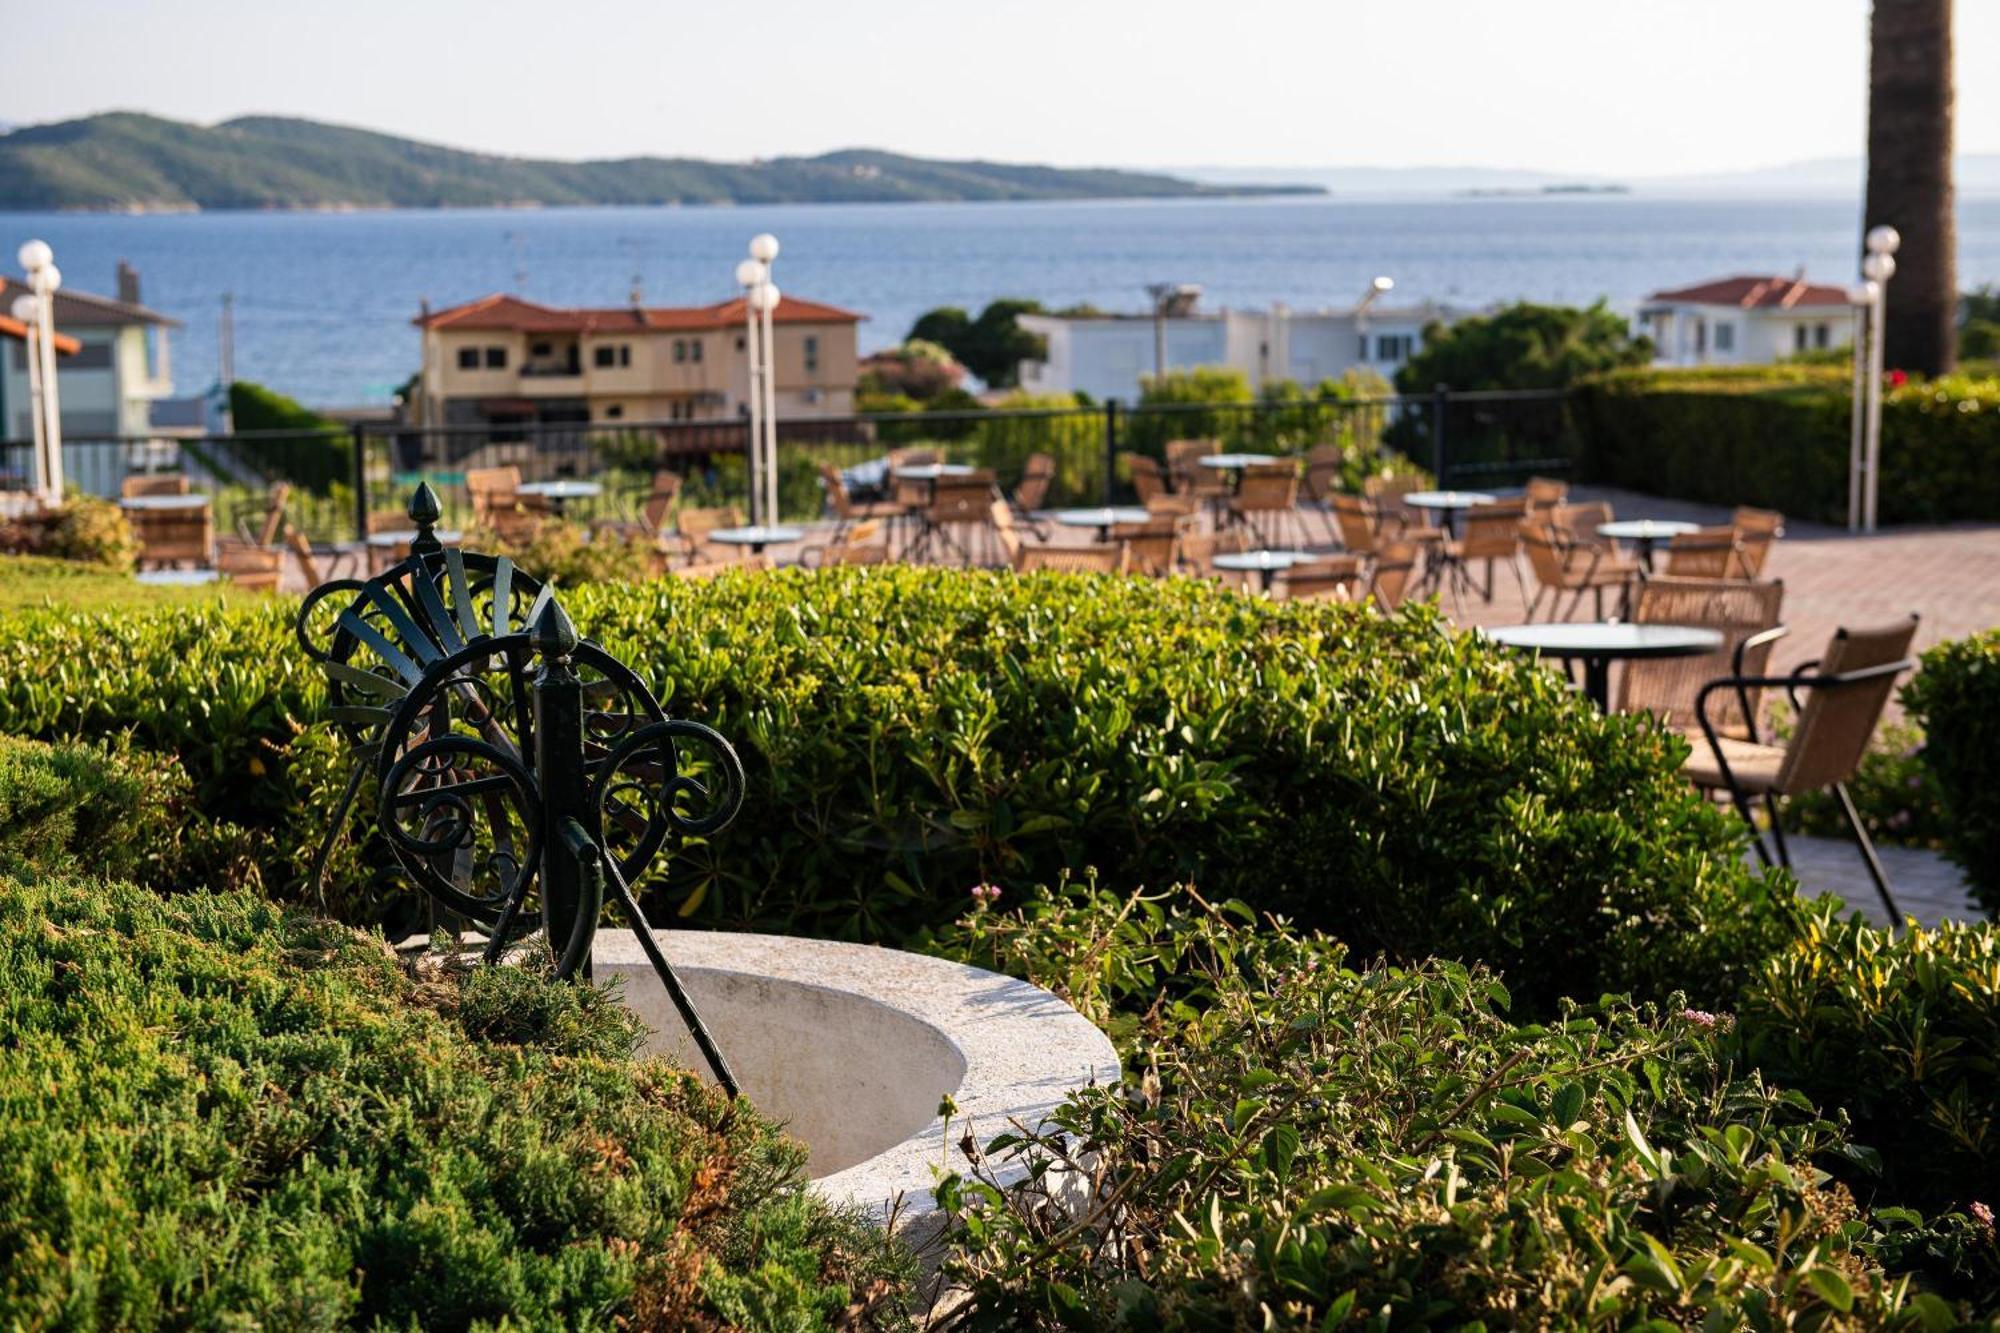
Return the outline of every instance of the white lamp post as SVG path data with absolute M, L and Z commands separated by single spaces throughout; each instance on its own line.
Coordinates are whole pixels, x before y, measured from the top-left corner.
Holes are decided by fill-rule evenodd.
M 61 276 L 47 242 L 32 238 L 20 247 L 17 257 L 27 277 L 30 295 L 15 304 L 16 317 L 31 325 L 29 345 L 31 412 L 34 418 L 35 458 L 35 487 L 47 504 L 60 504 L 65 489 L 54 343 L 54 294 L 61 286 Z M 27 316 L 20 312 L 24 304 L 33 306 Z
M 1893 256 L 1900 245 L 1900 234 L 1891 226 L 1879 225 L 1867 231 L 1862 274 L 1871 293 L 1868 311 L 1869 336 L 1866 388 L 1866 416 L 1863 449 L 1859 522 L 1860 531 L 1876 531 L 1880 460 L 1886 285 L 1897 269 Z
M 771 278 L 771 266 L 780 249 L 777 238 L 765 232 L 751 239 L 747 258 L 736 267 L 737 282 L 745 289 L 746 345 L 749 355 L 750 432 L 749 451 L 750 499 L 753 523 L 775 524 L 779 519 L 775 382 L 776 374 L 772 316 L 782 296 Z
M 1383 275 L 1375 277 L 1354 308 L 1354 312 L 1359 358 L 1363 363 L 1368 360 L 1366 343 L 1368 330 L 1367 311 L 1376 300 L 1394 288 L 1393 278 Z
M 1863 483 L 1867 459 L 1866 430 L 1872 315 L 1880 296 L 1880 283 L 1864 281 L 1849 288 L 1847 292 L 1853 326 L 1851 353 L 1852 372 L 1849 513 L 1849 530 L 1861 532 Z

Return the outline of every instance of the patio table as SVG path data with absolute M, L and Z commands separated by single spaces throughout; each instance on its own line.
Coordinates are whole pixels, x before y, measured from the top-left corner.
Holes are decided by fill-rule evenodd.
M 414 542 L 418 534 L 414 529 L 391 529 L 368 534 L 366 541 L 368 546 L 379 549 L 391 549 L 407 546 Z M 458 543 L 463 536 L 459 530 L 433 530 L 433 534 L 442 544 L 451 545 Z
M 1647 519 L 1630 519 L 1607 522 L 1599 525 L 1595 531 L 1600 537 L 1617 540 L 1630 540 L 1635 543 L 1638 557 L 1643 567 L 1650 572 L 1653 567 L 1653 551 L 1656 543 L 1699 530 L 1699 525 L 1688 522 Z
M 747 546 L 754 554 L 761 554 L 767 546 L 793 543 L 803 540 L 805 533 L 802 528 L 782 525 L 753 525 L 741 527 L 715 529 L 705 534 L 704 540 L 729 545 Z
M 1112 528 L 1121 523 L 1146 523 L 1154 517 L 1149 510 L 1139 506 L 1113 506 L 1074 508 L 1054 511 L 1050 516 L 1059 525 L 1070 527 L 1098 529 L 1098 541 L 1109 542 Z
M 203 509 L 210 505 L 210 496 L 200 493 L 147 495 L 126 497 L 119 500 L 120 508 L 131 511 L 183 511 Z
M 1615 660 L 1696 656 L 1719 651 L 1725 640 L 1719 631 L 1694 626 L 1608 622 L 1526 624 L 1483 628 L 1477 632 L 1498 644 L 1566 661 L 1579 660 L 1583 664 L 1584 692 L 1602 711 L 1609 711 L 1609 664 Z
M 974 466 L 966 464 L 933 463 L 900 465 L 892 469 L 892 475 L 898 479 L 934 483 L 941 478 L 970 476 L 977 470 Z
M 221 576 L 217 570 L 210 568 L 196 569 L 159 569 L 139 572 L 134 576 L 137 583 L 148 586 L 201 586 L 217 582 Z
M 1254 572 L 1260 576 L 1262 591 L 1269 593 L 1277 573 L 1290 569 L 1294 565 L 1318 559 L 1310 553 L 1296 550 L 1259 549 L 1245 552 L 1227 552 L 1214 555 L 1211 562 L 1218 568 L 1235 571 Z
M 601 483 L 572 479 L 557 480 L 523 483 L 517 489 L 520 494 L 540 496 L 548 501 L 552 510 L 560 517 L 571 501 L 594 499 L 602 494 Z
M 1460 512 L 1496 502 L 1497 497 L 1489 493 L 1462 491 L 1417 491 L 1404 494 L 1401 499 L 1404 504 L 1439 514 L 1441 526 L 1447 537 L 1455 536 L 1455 517 Z

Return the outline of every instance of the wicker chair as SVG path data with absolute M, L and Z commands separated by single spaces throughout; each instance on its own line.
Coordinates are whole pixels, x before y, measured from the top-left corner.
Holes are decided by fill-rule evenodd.
M 1386 542 L 1378 547 L 1370 572 L 1368 593 L 1380 610 L 1393 611 L 1402 605 L 1409 586 L 1414 581 L 1418 556 L 1420 549 L 1414 542 Z
M 673 577 L 701 581 L 705 581 L 733 571 L 768 572 L 774 568 L 773 558 L 767 553 L 745 553 L 736 558 L 695 562 L 684 565 L 672 570 Z
M 805 550 L 801 555 L 801 563 L 809 567 L 877 565 L 889 562 L 889 553 L 884 520 L 868 519 L 838 530 L 828 542 Z
M 1614 705 L 1619 712 L 1652 712 L 1665 725 L 1697 737 L 1696 700 L 1707 681 L 1726 674 L 1757 676 L 1765 672 L 1773 644 L 1783 633 L 1780 618 L 1784 592 L 1783 583 L 1649 577 L 1641 579 L 1632 598 L 1631 617 L 1634 623 L 1687 625 L 1716 630 L 1724 636 L 1722 646 L 1713 654 L 1676 658 L 1634 659 L 1624 665 Z M 1749 686 L 1741 696 L 1718 697 L 1711 702 L 1711 720 L 1719 734 L 1735 740 L 1754 738 L 1761 691 Z
M 1199 459 L 1221 452 L 1220 442 L 1211 438 L 1168 441 L 1164 447 L 1168 475 L 1175 490 L 1199 499 L 1219 502 L 1230 495 L 1228 480 L 1213 470 L 1200 466 Z
M 1520 528 L 1526 515 L 1526 500 L 1516 499 L 1485 504 L 1468 511 L 1464 517 L 1464 536 L 1445 541 L 1441 549 L 1449 564 L 1452 594 L 1456 600 L 1464 588 L 1477 591 L 1484 602 L 1491 604 L 1494 595 L 1496 562 L 1505 561 L 1512 567 L 1524 603 L 1528 602 L 1526 579 L 1520 567 Z M 1483 586 L 1472 579 L 1469 570 L 1473 561 L 1484 561 L 1485 581 Z
M 1329 505 L 1331 514 L 1336 523 L 1340 543 L 1348 552 L 1359 555 L 1375 554 L 1381 543 L 1380 519 L 1375 505 L 1369 500 L 1349 494 L 1334 494 Z
M 1557 505 L 1546 517 L 1555 528 L 1558 536 L 1567 545 L 1574 548 L 1601 549 L 1613 557 L 1622 553 L 1616 541 L 1599 536 L 1598 527 L 1614 521 L 1615 515 L 1611 504 L 1600 502 Z
M 1744 576 L 1753 578 L 1760 575 L 1773 545 L 1784 534 L 1784 517 L 1777 511 L 1748 507 L 1739 507 L 1733 512 L 1731 526 L 1735 529 Z
M 132 498 L 167 495 L 184 495 L 189 493 L 188 477 L 179 473 L 137 474 L 125 477 L 121 483 L 121 498 Z
M 1545 597 L 1549 598 L 1548 619 L 1568 619 L 1575 614 L 1586 591 L 1592 595 L 1595 613 L 1600 620 L 1604 615 L 1603 599 L 1605 591 L 1616 588 L 1622 596 L 1639 572 L 1638 566 L 1603 549 L 1570 545 L 1551 523 L 1530 521 L 1519 524 L 1519 542 L 1539 587 L 1527 604 L 1525 618 L 1532 622 Z M 1567 613 L 1562 611 L 1562 597 L 1573 593 Z
M 1191 532 L 1183 535 L 1179 544 L 1178 556 L 1183 569 L 1195 576 L 1219 581 L 1232 586 L 1241 586 L 1245 576 L 1240 572 L 1221 570 L 1213 564 L 1214 555 L 1225 553 L 1237 553 L 1249 549 L 1246 535 L 1240 528 L 1222 532 Z
M 1124 550 L 1122 546 L 1101 543 L 1085 547 L 1023 546 L 1013 556 L 1013 568 L 1022 573 L 1046 570 L 1116 573 L 1123 568 Z
M 978 563 L 970 546 L 982 535 L 989 538 L 983 555 L 991 552 L 992 509 L 996 499 L 996 486 L 993 471 L 980 469 L 964 476 L 938 478 L 933 487 L 930 502 L 923 512 L 924 527 L 906 557 L 913 560 L 932 554 L 934 549 L 948 549 L 967 565 Z M 954 539 L 953 532 L 969 533 L 965 542 Z
M 707 535 L 719 529 L 744 526 L 742 510 L 733 506 L 681 508 L 677 516 L 675 531 L 689 563 L 734 563 L 740 561 L 741 551 L 732 550 L 718 554 L 707 540 Z
M 1293 565 L 1282 574 L 1283 599 L 1295 601 L 1334 600 L 1344 601 L 1352 600 L 1363 591 L 1367 582 L 1362 573 L 1360 557 L 1340 556 Z
M 1749 578 L 1740 551 L 1736 530 L 1733 526 L 1712 526 L 1674 536 L 1669 542 L 1664 573 L 1671 577 L 1726 579 Z
M 1169 492 L 1165 471 L 1157 460 L 1147 456 L 1128 452 L 1119 454 L 1119 461 L 1129 477 L 1136 498 L 1143 504 L 1155 497 Z
M 1151 497 L 1144 502 L 1144 507 L 1156 518 L 1191 518 L 1198 514 L 1201 501 L 1197 497 L 1175 493 L 1168 493 Z
M 1295 467 L 1288 462 L 1278 465 L 1246 469 L 1235 494 L 1228 498 L 1227 507 L 1230 520 L 1250 526 L 1267 545 L 1285 541 L 1287 529 L 1298 524 L 1297 500 L 1299 481 Z
M 1442 541 L 1444 533 L 1434 522 L 1430 512 L 1405 504 L 1403 497 L 1413 492 L 1427 489 L 1429 484 L 1419 477 L 1405 475 L 1379 476 L 1368 477 L 1364 482 L 1364 497 L 1374 503 L 1378 515 L 1380 529 L 1386 536 L 1422 543 Z
M 1056 464 L 1052 456 L 1045 453 L 1034 453 L 1026 461 L 1023 474 L 1008 500 L 1014 515 L 1036 532 L 1038 536 L 1046 537 L 1046 530 L 1034 515 L 1045 507 L 1050 489 L 1056 477 Z
M 850 525 L 879 520 L 895 521 L 903 518 L 907 512 L 903 505 L 893 501 L 862 502 L 854 499 L 840 470 L 830 464 L 820 464 L 819 472 L 828 505 L 836 521 L 834 540 L 838 541 Z
M 1845 784 L 1860 764 L 1898 677 L 1917 664 L 1908 654 L 1919 623 L 1914 615 L 1894 624 L 1870 630 L 1837 629 L 1820 661 L 1803 665 L 1787 676 L 1761 676 L 1740 672 L 1708 682 L 1696 696 L 1696 715 L 1707 746 L 1694 749 L 1683 770 L 1703 791 L 1725 791 L 1739 814 L 1756 831 L 1750 798 L 1761 796 L 1770 815 L 1770 829 L 1780 865 L 1790 866 L 1778 808 L 1779 797 L 1832 788 L 1883 903 L 1894 923 L 1903 915 Z M 1754 711 L 1742 703 L 1747 691 L 1760 688 L 1784 689 L 1799 713 L 1789 739 L 1780 745 L 1762 743 L 1754 734 Z M 1740 715 L 1750 720 L 1753 729 L 1749 739 L 1730 739 L 1718 728 L 1719 699 L 1735 694 Z M 1772 859 L 1762 836 L 1754 836 L 1758 855 L 1768 866 Z
M 1319 515 L 1330 543 L 1341 539 L 1336 529 L 1333 504 L 1342 494 L 1341 488 L 1344 470 L 1344 455 L 1339 445 L 1318 445 L 1309 451 L 1306 458 L 1303 482 L 1304 500 L 1300 508 Z
M 1560 480 L 1536 476 L 1532 476 L 1527 481 L 1524 492 L 1524 498 L 1529 516 L 1539 518 L 1551 516 L 1556 509 L 1566 504 L 1568 495 L 1568 483 Z
M 1183 521 L 1171 518 L 1153 520 L 1143 524 L 1120 524 L 1112 527 L 1112 539 L 1124 548 L 1123 569 L 1157 578 L 1170 576 L 1175 570 Z
M 216 569 L 223 578 L 240 587 L 256 591 L 275 591 L 279 588 L 284 552 L 284 547 L 262 545 L 239 538 L 227 537 L 218 539 L 216 546 Z

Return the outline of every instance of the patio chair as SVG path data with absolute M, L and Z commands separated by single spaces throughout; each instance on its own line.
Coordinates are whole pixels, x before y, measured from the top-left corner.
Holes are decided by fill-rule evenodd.
M 993 529 L 992 508 L 998 497 L 993 471 L 981 468 L 966 476 L 940 477 L 933 486 L 929 504 L 921 511 L 924 526 L 905 556 L 913 561 L 932 555 L 934 551 L 948 549 L 967 565 L 979 563 L 970 548 L 980 536 L 986 538 L 984 554 L 991 554 Z M 953 533 L 971 531 L 966 541 L 955 540 Z
M 1667 576 L 1721 579 L 1739 579 L 1749 577 L 1742 559 L 1736 529 L 1732 526 L 1710 526 L 1672 537 L 1669 542 L 1664 572 Z
M 268 549 L 277 545 L 279 533 L 285 522 L 285 507 L 292 487 L 288 481 L 278 481 L 271 484 L 264 497 L 251 499 L 236 506 L 231 526 L 235 536 L 243 542 Z
M 1332 600 L 1344 601 L 1353 600 L 1365 587 L 1360 558 L 1352 555 L 1332 557 L 1292 566 L 1280 576 L 1284 600 L 1299 601 Z
M 892 500 L 872 501 L 858 501 L 854 499 L 840 470 L 830 464 L 820 464 L 819 472 L 828 505 L 836 521 L 834 539 L 838 542 L 849 526 L 881 520 L 893 523 L 906 517 L 907 511 L 902 505 Z
M 1893 924 L 1903 915 L 1845 784 L 1860 764 L 1898 677 L 1917 665 L 1909 653 L 1919 622 L 1914 614 L 1901 621 L 1871 630 L 1839 629 L 1833 635 L 1824 656 L 1782 677 L 1737 673 L 1707 682 L 1696 696 L 1696 715 L 1707 747 L 1695 747 L 1683 771 L 1703 791 L 1723 791 L 1752 830 L 1755 849 L 1766 866 L 1772 857 L 1755 825 L 1750 799 L 1760 797 L 1765 803 L 1779 864 L 1791 866 L 1777 806 L 1779 798 L 1831 787 Z M 1756 739 L 1754 712 L 1740 701 L 1753 688 L 1783 689 L 1799 712 L 1789 739 L 1779 746 Z M 1723 735 L 1718 725 L 1719 699 L 1735 694 L 1741 715 L 1750 721 L 1751 737 L 1740 741 Z
M 711 560 L 692 562 L 671 570 L 672 577 L 702 581 L 709 580 L 732 571 L 769 572 L 775 567 L 772 557 L 766 552 L 747 553 L 725 560 Z
M 1504 560 L 1513 570 L 1524 604 L 1528 602 L 1526 579 L 1520 567 L 1520 528 L 1526 515 L 1526 499 L 1498 501 L 1469 510 L 1463 517 L 1464 536 L 1445 540 L 1441 548 L 1451 574 L 1452 591 L 1455 599 L 1465 587 L 1478 592 L 1483 601 L 1490 605 L 1494 599 L 1496 564 Z M 1473 561 L 1484 561 L 1485 581 L 1483 587 L 1471 578 L 1469 570 Z
M 1577 545 L 1566 542 L 1552 523 L 1527 521 L 1519 524 L 1519 540 L 1539 587 L 1527 603 L 1525 619 L 1532 622 L 1545 597 L 1549 599 L 1548 620 L 1572 618 L 1586 592 L 1592 595 L 1596 617 L 1604 618 L 1603 595 L 1607 589 L 1618 589 L 1622 601 L 1628 587 L 1639 572 L 1637 564 L 1609 552 L 1606 548 Z M 1562 599 L 1565 593 L 1573 595 L 1567 612 L 1562 612 Z
M 1532 517 L 1541 517 L 1549 515 L 1557 508 L 1566 504 L 1568 493 L 1568 482 L 1532 475 L 1525 484 L 1524 497 L 1528 514 Z
M 1776 511 L 1751 507 L 1737 507 L 1732 514 L 1731 526 L 1735 529 L 1744 577 L 1754 578 L 1760 575 L 1770 551 L 1776 540 L 1784 535 L 1784 516 Z
M 1199 513 L 1200 501 L 1197 497 L 1171 492 L 1151 497 L 1144 502 L 1144 507 L 1155 517 L 1193 518 Z
M 1376 553 L 1381 543 L 1380 518 L 1374 503 L 1362 497 L 1349 494 L 1334 494 L 1329 503 L 1329 509 L 1337 527 L 1338 540 L 1343 548 L 1352 554 L 1367 555 Z
M 1124 550 L 1118 545 L 1100 543 L 1085 547 L 1021 546 L 1013 556 L 1013 569 L 1023 573 L 1047 570 L 1078 572 L 1117 573 L 1123 568 Z
M 1231 522 L 1245 524 L 1258 533 L 1259 540 L 1271 546 L 1284 540 L 1287 528 L 1298 526 L 1297 498 L 1299 481 L 1295 466 L 1287 462 L 1278 465 L 1245 469 L 1236 493 L 1228 498 L 1227 509 Z
M 1045 453 L 1034 453 L 1027 458 L 1022 477 L 1009 497 L 1009 504 L 1015 517 L 1030 527 L 1040 537 L 1046 538 L 1046 527 L 1034 515 L 1046 506 L 1048 494 L 1056 476 L 1056 464 L 1052 456 Z
M 274 545 L 268 546 L 234 537 L 224 537 L 216 542 L 215 568 L 223 578 L 240 587 L 255 591 L 275 591 L 279 588 L 284 548 Z
M 725 549 L 721 554 L 714 549 L 721 544 L 707 542 L 707 535 L 715 530 L 744 526 L 743 512 L 734 505 L 688 508 L 682 508 L 677 515 L 675 531 L 689 563 L 740 563 L 748 548 Z
M 867 519 L 836 532 L 828 542 L 801 552 L 801 563 L 809 567 L 824 567 L 883 564 L 889 561 L 889 549 L 884 522 L 879 519 Z
M 1143 505 L 1154 497 L 1169 493 L 1165 471 L 1159 461 L 1147 456 L 1124 451 L 1119 456 L 1120 463 L 1129 476 L 1136 498 Z
M 1430 484 L 1420 477 L 1397 475 L 1393 476 L 1371 476 L 1364 481 L 1363 495 L 1376 506 L 1380 530 L 1391 537 L 1423 543 L 1442 541 L 1444 535 L 1430 512 L 1406 504 L 1402 497 L 1413 492 L 1428 489 Z
M 1175 571 L 1180 535 L 1185 521 L 1169 517 L 1140 524 L 1116 524 L 1111 531 L 1112 542 L 1122 545 L 1125 555 L 1123 567 L 1129 571 L 1157 578 L 1170 576 Z
M 137 474 L 125 477 L 121 483 L 121 498 L 133 498 L 166 495 L 184 495 L 189 493 L 188 477 L 179 473 Z
M 1603 549 L 1613 556 L 1621 554 L 1617 543 L 1598 534 L 1599 527 L 1614 520 L 1614 510 L 1610 504 L 1601 501 L 1579 504 L 1560 504 L 1545 516 L 1555 528 L 1559 538 L 1572 548 Z
M 1242 572 L 1219 569 L 1213 562 L 1215 554 L 1239 553 L 1248 549 L 1247 534 L 1239 528 L 1218 532 L 1191 532 L 1183 535 L 1178 545 L 1178 558 L 1183 569 L 1193 576 L 1216 581 L 1231 587 L 1243 587 L 1247 576 Z
M 1400 607 L 1414 578 L 1420 549 L 1414 542 L 1384 542 L 1378 548 L 1370 570 L 1368 593 L 1382 611 L 1392 611 Z
M 1689 625 L 1719 631 L 1724 641 L 1715 653 L 1688 657 L 1637 659 L 1625 662 L 1613 706 L 1620 712 L 1651 711 L 1665 726 L 1684 732 L 1699 745 L 1696 700 L 1707 681 L 1724 675 L 1757 676 L 1764 674 L 1773 645 L 1784 632 L 1780 619 L 1784 590 L 1782 582 L 1752 582 L 1641 576 L 1631 600 L 1631 620 L 1635 623 Z M 1711 720 L 1719 734 L 1731 739 L 1753 739 L 1762 691 L 1750 686 L 1740 695 L 1721 695 L 1711 701 Z
M 314 588 L 331 579 L 352 577 L 361 564 L 361 553 L 354 550 L 344 550 L 331 545 L 315 545 L 305 533 L 295 526 L 290 526 L 284 534 L 284 543 L 299 563 L 307 588 Z M 322 557 L 328 562 L 321 565 Z
M 1206 501 L 1221 501 L 1231 493 L 1228 480 L 1218 472 L 1200 465 L 1199 459 L 1222 452 L 1220 442 L 1212 439 L 1183 439 L 1166 442 L 1163 450 L 1168 477 L 1175 491 Z
M 1319 445 L 1310 450 L 1306 456 L 1302 487 L 1304 497 L 1301 506 L 1302 510 L 1318 514 L 1330 543 L 1339 541 L 1332 504 L 1342 494 L 1341 487 L 1344 470 L 1344 455 L 1339 445 Z

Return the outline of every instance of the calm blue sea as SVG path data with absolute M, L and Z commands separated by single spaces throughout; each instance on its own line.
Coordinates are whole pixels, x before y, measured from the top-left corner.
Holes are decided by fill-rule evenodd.
M 863 350 L 898 342 L 918 313 L 940 303 L 976 307 L 1001 294 L 1136 310 L 1150 281 L 1199 282 L 1207 305 L 1261 306 L 1278 299 L 1300 308 L 1352 302 L 1376 273 L 1394 276 L 1397 296 L 1473 304 L 1517 298 L 1583 303 L 1601 296 L 1627 309 L 1651 290 L 1744 271 L 1788 272 L 1802 264 L 1819 280 L 1845 281 L 1853 271 L 1859 207 L 1849 198 L 1713 199 L 1619 197 L 1326 199 L 1048 204 L 838 205 L 760 207 L 145 216 L 0 214 L 0 257 L 34 234 L 51 242 L 70 286 L 109 293 L 120 257 L 140 268 L 146 303 L 185 322 L 174 342 L 176 387 L 187 394 L 214 382 L 221 295 L 236 296 L 236 373 L 321 405 L 383 402 L 417 365 L 418 342 L 409 322 L 425 298 L 439 306 L 507 288 L 556 304 L 619 304 L 638 274 L 647 302 L 700 304 L 734 295 L 730 275 L 750 235 L 769 229 L 783 242 L 776 277 L 783 290 L 864 311 Z M 1959 272 L 1963 286 L 2000 281 L 2000 198 L 1970 198 L 1961 202 Z

